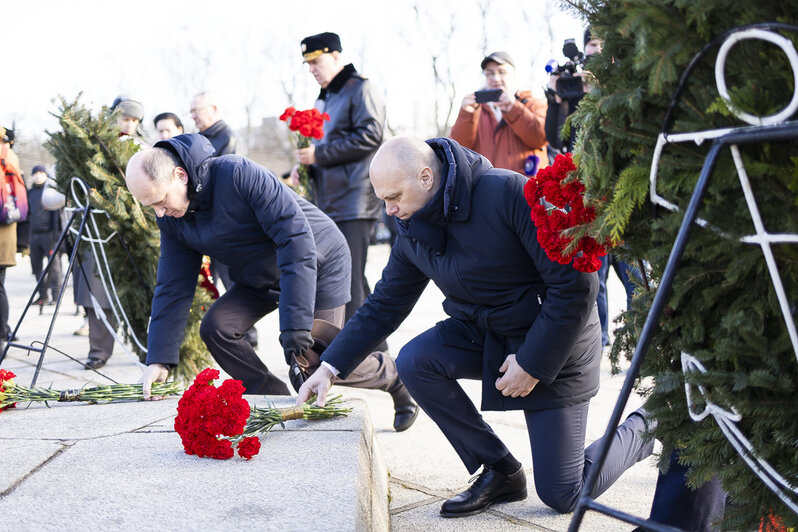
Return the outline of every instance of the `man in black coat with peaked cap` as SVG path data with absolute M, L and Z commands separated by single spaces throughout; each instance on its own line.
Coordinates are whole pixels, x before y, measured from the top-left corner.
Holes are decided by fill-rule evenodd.
M 351 299 L 346 308 L 346 319 L 350 318 L 371 292 L 365 274 L 365 268 L 371 232 L 383 209 L 370 183 L 368 172 L 370 162 L 382 142 L 386 115 L 381 93 L 372 82 L 358 73 L 352 64 L 346 64 L 341 57 L 342 48 L 339 36 L 331 31 L 303 38 L 301 45 L 303 58 L 321 89 L 314 107 L 329 114 L 330 120 L 323 125 L 324 137 L 297 151 L 298 162 L 311 166 L 311 176 L 314 181 L 315 202 L 337 225 L 346 238 L 352 256 Z M 291 172 L 294 179 L 299 179 L 295 169 Z
M 524 469 L 488 425 L 458 383 L 460 378 L 481 379 L 483 410 L 523 410 L 529 430 L 536 490 L 542 502 L 561 512 L 572 511 L 600 444 L 584 447 L 588 401 L 598 391 L 601 338 L 596 308 L 597 276 L 549 260 L 538 242 L 523 188 L 526 178 L 512 171 L 493 168 L 487 159 L 447 138 L 424 141 L 398 136 L 385 143 L 371 163 L 370 176 L 377 196 L 385 201 L 387 212 L 398 218 L 399 236 L 376 289 L 323 354 L 324 365 L 301 387 L 298 400 L 307 400 L 314 391 L 323 405 L 334 373 L 344 378 L 372 348 L 400 325 L 411 310 L 431 278 L 445 295 L 444 310 L 450 317 L 405 344 L 397 359 L 398 372 L 411 394 L 444 433 L 470 473 L 484 468 L 472 487 L 443 503 L 440 513 L 447 518 L 479 514 L 494 503 L 523 500 L 528 495 Z M 605 491 L 624 470 L 652 453 L 653 441 L 642 441 L 646 421 L 641 410 L 630 415 L 616 431 L 595 495 Z

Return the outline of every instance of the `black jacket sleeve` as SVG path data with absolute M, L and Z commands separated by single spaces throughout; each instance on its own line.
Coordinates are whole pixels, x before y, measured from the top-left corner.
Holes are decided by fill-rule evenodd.
M 188 315 L 195 292 L 202 258 L 200 254 L 190 249 L 169 234 L 168 229 L 159 223 L 161 230 L 161 252 L 158 268 L 156 286 L 152 304 L 151 319 L 148 331 L 146 364 L 160 363 L 170 366 L 176 366 L 179 359 L 179 349 L 184 336 Z
M 406 259 L 402 255 L 397 244 L 392 251 L 387 265 L 383 271 L 382 277 L 371 294 L 322 355 L 322 360 L 327 362 L 338 370 L 340 378 L 346 378 L 368 355 L 381 342 L 397 329 L 413 308 L 429 282 L 429 278 Z
M 363 80 L 360 84 L 358 90 L 351 98 L 349 109 L 351 124 L 351 128 L 345 135 L 329 139 L 322 139 L 316 146 L 315 150 L 316 164 L 323 167 L 327 167 L 360 160 L 375 152 L 382 142 L 383 138 L 385 119 L 385 107 L 380 94 L 369 80 Z

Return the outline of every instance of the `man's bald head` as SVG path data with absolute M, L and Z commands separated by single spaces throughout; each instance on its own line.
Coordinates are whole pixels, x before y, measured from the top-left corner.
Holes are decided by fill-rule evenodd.
M 127 165 L 126 172 L 126 185 L 133 196 L 145 206 L 152 206 L 159 217 L 165 216 L 182 217 L 188 209 L 188 175 L 185 169 L 179 166 L 179 162 L 176 156 L 166 149 L 160 148 L 150 148 L 138 152 L 132 156 Z
M 434 195 L 438 188 L 442 172 L 442 164 L 433 150 L 427 143 L 413 137 L 394 137 L 385 142 L 375 155 L 370 167 L 370 176 L 376 195 L 386 202 L 386 213 L 406 220 L 427 203 Z

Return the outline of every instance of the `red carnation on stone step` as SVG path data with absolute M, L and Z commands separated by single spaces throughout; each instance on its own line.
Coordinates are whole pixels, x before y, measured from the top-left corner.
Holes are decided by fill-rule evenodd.
M 259 438 L 255 437 L 247 437 L 240 442 L 237 447 L 237 451 L 239 455 L 249 461 L 253 456 L 257 455 L 260 450 L 261 444 Z
M 174 425 L 176 431 L 181 437 L 186 454 L 195 454 L 201 457 L 210 457 L 218 459 L 228 459 L 234 455 L 233 443 L 243 432 L 250 414 L 250 404 L 242 397 L 245 389 L 240 380 L 226 379 L 218 389 L 213 383 L 220 375 L 219 371 L 209 368 L 200 372 L 178 403 L 178 413 Z M 257 451 L 251 452 L 254 447 L 250 441 L 247 446 L 250 459 Z

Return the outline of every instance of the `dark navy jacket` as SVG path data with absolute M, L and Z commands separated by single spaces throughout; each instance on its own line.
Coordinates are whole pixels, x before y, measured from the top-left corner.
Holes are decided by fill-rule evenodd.
M 431 278 L 446 297 L 442 307 L 451 318 L 436 325 L 442 344 L 483 352 L 483 409 L 543 409 L 583 402 L 598 391 L 600 352 L 600 329 L 594 308 L 599 283 L 596 274 L 580 273 L 571 266 L 552 262 L 537 242 L 536 231 L 523 191 L 526 178 L 514 172 L 493 168 L 487 159 L 447 138 L 428 140 L 444 163 L 443 182 L 436 196 L 407 221 L 399 221 L 399 237 L 375 290 L 321 357 L 346 377 L 373 347 L 399 326 L 411 310 Z M 505 398 L 495 387 L 499 367 L 509 353 L 516 353 L 517 362 L 541 383 L 525 398 Z
M 157 220 L 161 233 L 161 250 L 149 329 L 147 363 L 177 364 L 178 352 L 196 286 L 203 254 L 229 266 L 232 281 L 269 292 L 279 292 L 280 330 L 312 330 L 317 277 L 317 258 L 346 243 L 334 223 L 318 209 L 298 196 L 265 168 L 241 156 L 231 155 L 214 157 L 214 148 L 206 138 L 198 134 L 187 134 L 157 143 L 156 147 L 167 148 L 178 155 L 189 175 L 189 210 L 182 218 L 162 217 Z

